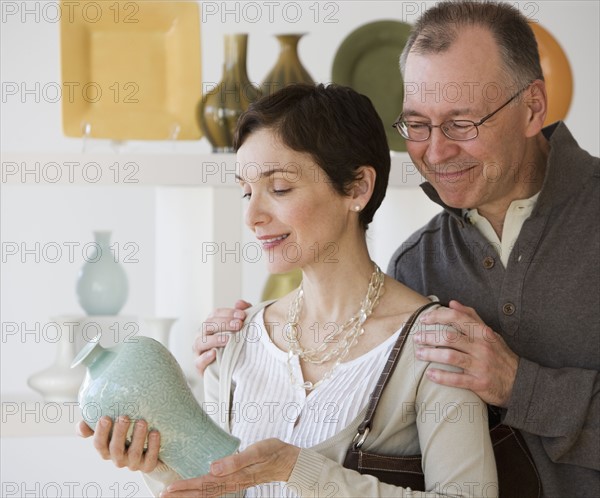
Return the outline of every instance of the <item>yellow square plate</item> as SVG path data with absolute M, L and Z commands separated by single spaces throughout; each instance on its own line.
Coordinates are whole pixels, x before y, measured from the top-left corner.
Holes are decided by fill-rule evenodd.
M 80 137 L 87 133 L 89 137 L 122 140 L 198 139 L 202 136 L 194 113 L 201 96 L 200 23 L 197 2 L 136 0 L 130 1 L 99 2 L 95 1 L 61 2 L 61 48 L 63 91 L 62 97 L 63 129 L 66 136 Z

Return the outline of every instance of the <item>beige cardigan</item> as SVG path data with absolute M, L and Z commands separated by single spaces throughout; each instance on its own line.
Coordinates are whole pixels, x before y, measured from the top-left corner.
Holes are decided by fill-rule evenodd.
M 383 393 L 363 450 L 389 455 L 407 455 L 421 453 L 427 492 L 419 492 L 382 483 L 372 476 L 359 474 L 342 466 L 346 452 L 365 413 L 366 408 L 344 429 L 333 437 L 313 447 L 301 450 L 287 485 L 302 497 L 418 497 L 449 496 L 496 497 L 498 490 L 495 462 L 488 431 L 486 406 L 478 397 L 468 390 L 440 386 L 428 380 L 424 373 L 430 364 L 415 359 L 414 343 L 411 339 L 418 324 L 412 330 L 398 364 Z M 239 333 L 232 335 L 226 347 L 218 351 L 217 358 L 207 369 L 204 376 L 205 401 L 217 406 L 224 411 L 215 413 L 214 421 L 231 433 L 229 421 L 219 413 L 229 413 L 232 396 L 232 375 L 244 342 L 244 329 Z M 157 469 L 151 476 L 164 482 L 174 480 L 164 469 Z M 267 302 L 248 310 L 246 324 Z M 442 365 L 434 365 L 438 368 L 449 368 Z

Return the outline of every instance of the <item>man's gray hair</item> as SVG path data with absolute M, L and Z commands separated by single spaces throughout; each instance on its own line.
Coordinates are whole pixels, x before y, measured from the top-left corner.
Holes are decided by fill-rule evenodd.
M 514 7 L 506 3 L 500 3 L 487 0 L 446 0 L 425 11 L 415 25 L 400 58 L 400 68 L 404 77 L 406 62 L 409 52 L 420 54 L 440 53 L 448 50 L 461 32 L 461 28 L 476 26 L 488 29 L 497 43 L 504 67 L 510 79 L 506 84 L 516 86 L 515 90 L 523 88 L 536 79 L 543 80 L 543 76 L 536 39 L 526 17 Z

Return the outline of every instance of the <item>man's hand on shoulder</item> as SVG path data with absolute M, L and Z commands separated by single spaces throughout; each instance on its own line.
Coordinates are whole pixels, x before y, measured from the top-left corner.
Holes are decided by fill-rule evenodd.
M 194 361 L 196 369 L 203 376 L 205 369 L 215 360 L 217 348 L 224 347 L 227 343 L 229 337 L 225 332 L 236 332 L 240 330 L 246 317 L 245 310 L 252 305 L 244 300 L 239 300 L 235 303 L 234 308 L 219 308 L 213 311 L 203 323 L 200 331 L 194 341 L 193 348 L 196 357 Z
M 421 319 L 423 324 L 439 324 L 443 326 L 438 332 L 422 332 L 415 334 L 415 342 L 418 346 L 416 352 L 417 358 L 424 361 L 433 362 L 455 366 L 463 370 L 462 374 L 433 368 L 427 369 L 427 375 L 430 380 L 440 384 L 468 389 L 480 396 L 486 403 L 506 408 L 510 399 L 519 361 L 519 357 L 508 347 L 502 337 L 484 323 L 473 308 L 467 307 L 456 301 L 451 301 L 448 308 L 438 308 L 424 315 Z

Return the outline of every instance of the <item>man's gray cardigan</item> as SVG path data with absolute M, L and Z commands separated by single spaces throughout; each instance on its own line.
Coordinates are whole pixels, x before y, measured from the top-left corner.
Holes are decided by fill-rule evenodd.
M 437 295 L 444 304 L 453 299 L 474 308 L 486 323 L 503 336 L 509 347 L 521 357 L 509 407 L 503 413 L 505 423 L 521 430 L 532 453 L 542 479 L 545 497 L 600 497 L 600 161 L 580 148 L 564 124 L 560 122 L 543 130 L 551 145 L 546 174 L 540 195 L 531 216 L 525 221 L 505 269 L 495 249 L 476 228 L 464 219 L 461 210 L 445 207 L 431 184 L 422 186 L 431 199 L 444 207 L 444 211 L 408 239 L 395 253 L 388 268 L 389 274 L 424 295 Z

